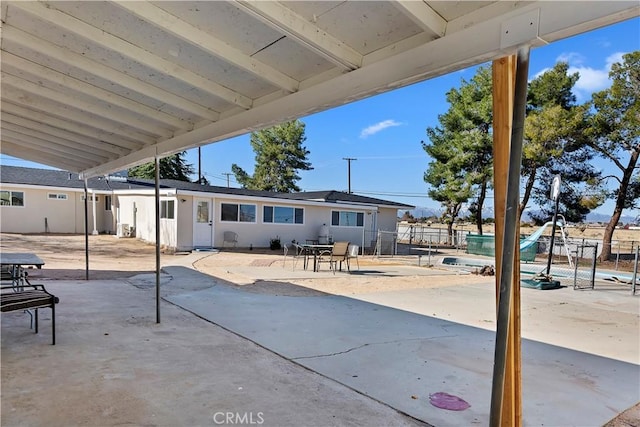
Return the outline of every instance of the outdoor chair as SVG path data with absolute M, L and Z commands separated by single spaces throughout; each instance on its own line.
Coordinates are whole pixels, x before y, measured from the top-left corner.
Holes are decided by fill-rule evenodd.
M 359 263 L 358 259 L 359 251 L 360 248 L 359 245 L 349 245 L 349 247 L 347 257 L 347 264 L 349 272 L 350 270 L 350 259 L 355 258 L 357 263 L 358 271 L 359 269 Z
M 346 241 L 342 241 L 334 243 L 331 251 L 324 251 L 319 254 L 318 263 L 328 262 L 330 269 L 335 273 L 338 268 L 338 262 L 339 264 L 339 269 L 342 270 L 342 266 L 343 260 L 347 264 L 347 268 L 349 269 L 348 260 L 348 250 L 350 243 Z
M 238 241 L 238 234 L 234 232 L 230 231 L 226 231 L 224 232 L 223 241 L 223 247 L 228 243 L 235 247 Z

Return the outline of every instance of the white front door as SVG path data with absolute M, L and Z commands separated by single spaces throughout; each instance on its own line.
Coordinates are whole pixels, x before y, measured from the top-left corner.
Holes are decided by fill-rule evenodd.
M 212 199 L 206 199 L 194 198 L 194 230 L 193 245 L 197 248 L 211 248 L 213 245 L 213 206 Z

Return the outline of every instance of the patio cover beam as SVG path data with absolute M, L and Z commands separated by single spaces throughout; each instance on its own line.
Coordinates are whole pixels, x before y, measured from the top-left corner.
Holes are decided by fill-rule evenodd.
M 273 1 L 240 0 L 233 2 L 235 6 L 245 11 L 264 23 L 271 26 L 297 42 L 311 49 L 324 58 L 346 70 L 354 70 L 362 66 L 362 55 L 341 41 L 297 14 L 279 2 Z
M 406 0 L 399 0 L 395 2 L 396 7 L 400 10 L 413 21 L 425 30 L 434 33 L 437 37 L 441 37 L 445 35 L 447 27 L 447 21 L 425 2 L 424 1 Z
M 119 2 L 115 4 L 141 19 L 153 24 L 164 32 L 171 34 L 190 44 L 194 44 L 208 53 L 224 60 L 288 92 L 294 92 L 298 90 L 299 82 L 270 66 L 247 55 L 208 33 L 190 24 L 154 5 L 145 1 Z

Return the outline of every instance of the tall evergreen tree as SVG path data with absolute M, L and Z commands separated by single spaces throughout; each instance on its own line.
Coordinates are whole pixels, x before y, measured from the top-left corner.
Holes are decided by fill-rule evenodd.
M 524 190 L 520 205 L 519 214 L 523 212 L 532 197 L 542 210 L 531 215 L 536 222 L 544 222 L 553 215 L 554 203 L 549 198 L 550 189 L 553 176 L 557 174 L 561 175 L 562 181 L 560 201 L 561 210 L 567 221 L 582 221 L 590 210 L 603 199 L 584 196 L 596 192 L 596 187 L 588 184 L 597 182 L 598 173 L 590 162 L 594 153 L 585 145 L 584 136 L 588 105 L 577 105 L 572 90 L 579 77 L 578 73 L 568 75 L 568 64 L 560 61 L 551 69 L 532 80 L 529 86 L 528 95 L 527 116 L 525 120 L 523 153 L 521 173 L 524 179 Z
M 432 187 L 429 194 L 434 200 L 440 201 L 445 209 L 445 220 L 450 226 L 451 236 L 453 224 L 463 204 L 476 195 L 471 204 L 470 209 L 476 222 L 478 233 L 482 235 L 482 210 L 488 189 L 492 179 L 492 83 L 491 68 L 480 67 L 469 83 L 463 79 L 460 89 L 451 89 L 447 94 L 447 100 L 450 105 L 449 110 L 438 117 L 441 126 L 427 129 L 427 135 L 432 144 L 423 144 L 423 148 L 434 160 L 425 174 L 424 179 Z
M 159 163 L 160 175 L 160 179 L 171 179 L 190 182 L 190 177 L 194 172 L 193 166 L 187 163 L 184 157 L 187 153 L 183 151 L 164 158 L 160 159 Z M 135 177 L 151 179 L 155 179 L 155 162 L 151 162 L 128 169 L 128 175 L 131 177 Z
M 590 147 L 602 157 L 609 160 L 619 171 L 619 175 L 612 176 L 619 184 L 612 194 L 615 199 L 615 206 L 610 220 L 605 229 L 602 246 L 601 259 L 608 259 L 611 255 L 611 241 L 616 227 L 625 208 L 633 208 L 639 206 L 640 192 L 640 173 L 637 166 L 640 153 L 640 50 L 623 55 L 623 61 L 613 65 L 609 74 L 612 84 L 610 88 L 592 95 L 593 104 L 595 111 L 591 119 L 591 126 L 588 133 L 591 138 L 587 140 Z
M 309 152 L 303 145 L 305 139 L 305 124 L 299 120 L 295 120 L 252 133 L 250 137 L 251 146 L 256 154 L 255 158 L 256 162 L 253 176 L 251 176 L 235 163 L 231 167 L 236 179 L 244 188 L 280 192 L 290 192 L 301 191 L 296 183 L 300 178 L 298 170 L 312 170 L 311 164 L 307 159 Z

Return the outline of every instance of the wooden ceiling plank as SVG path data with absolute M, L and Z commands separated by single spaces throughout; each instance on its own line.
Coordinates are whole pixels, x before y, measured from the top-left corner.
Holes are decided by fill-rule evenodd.
M 92 60 L 81 55 L 34 36 L 11 26 L 4 24 L 2 30 L 2 39 L 24 47 L 69 65 L 80 70 L 90 76 L 94 76 L 113 83 L 126 89 L 143 95 L 204 119 L 215 121 L 219 119 L 219 113 L 175 94 L 162 89 Z
M 38 2 L 14 2 L 12 6 L 57 26 L 62 29 L 109 50 L 116 50 L 119 54 L 159 72 L 168 77 L 180 80 L 196 88 L 226 101 L 246 109 L 251 108 L 253 102 L 250 98 L 197 74 L 182 66 L 159 57 L 146 50 L 91 25 L 72 16 L 53 8 L 55 3 L 46 5 Z
M 11 66 L 28 73 L 86 95 L 130 111 L 155 121 L 161 126 L 168 125 L 175 129 L 185 129 L 189 130 L 194 127 L 191 123 L 145 105 L 131 100 L 98 87 L 74 78 L 47 67 L 19 57 L 5 51 L 2 56 L 3 70 L 8 66 Z
M 234 0 L 236 6 L 273 28 L 316 52 L 323 57 L 335 64 L 347 70 L 354 70 L 360 68 L 362 64 L 362 55 L 358 52 L 340 40 L 334 37 L 277 1 Z
M 1 123 L 3 132 L 7 130 L 13 131 L 18 133 L 24 135 L 40 139 L 44 141 L 48 141 L 57 145 L 68 147 L 78 152 L 89 154 L 95 154 L 105 158 L 106 159 L 112 159 L 118 156 L 111 153 L 76 142 L 67 140 L 53 135 L 41 132 L 37 130 L 12 123 L 6 121 L 3 115 Z
M 60 129 L 67 130 L 97 141 L 103 143 L 112 145 L 115 149 L 122 150 L 128 153 L 133 149 L 138 149 L 142 144 L 138 141 L 134 141 L 128 138 L 124 138 L 120 136 L 104 130 L 88 126 L 87 124 L 74 122 L 62 119 L 37 110 L 31 109 L 11 102 L 7 99 L 3 99 L 2 106 L 2 115 L 9 113 L 22 118 L 28 118 L 43 124 Z
M 18 158 L 25 158 L 43 164 L 49 165 L 61 169 L 74 172 L 79 172 L 85 168 L 90 167 L 92 164 L 88 162 L 84 163 L 73 163 L 65 156 L 57 156 L 48 154 L 41 151 L 28 148 L 21 144 L 18 144 L 2 139 L 1 143 L 4 154 Z
M 40 132 L 80 144 L 95 149 L 119 156 L 127 154 L 131 151 L 103 141 L 89 139 L 85 136 L 49 125 L 42 122 L 32 120 L 9 113 L 3 111 L 1 118 L 3 122 L 10 123 L 26 128 L 32 129 Z
M 393 2 L 396 7 L 424 30 L 434 34 L 439 37 L 443 37 L 446 33 L 447 25 L 447 21 L 424 1 L 406 0 L 398 0 Z
M 7 141 L 25 145 L 28 146 L 37 146 L 40 150 L 54 154 L 67 156 L 70 160 L 85 161 L 87 160 L 98 163 L 110 160 L 102 156 L 88 154 L 83 152 L 78 152 L 67 147 L 62 147 L 45 140 L 26 135 L 10 130 L 3 130 L 2 139 Z
M 298 90 L 299 82 L 274 68 L 255 59 L 206 32 L 146 1 L 139 1 L 135 2 L 117 2 L 116 5 L 126 10 L 130 13 L 156 26 L 164 32 L 175 36 L 186 42 L 194 45 L 206 52 L 238 67 L 288 92 L 294 92 Z
M 138 119 L 129 114 L 121 112 L 116 109 L 105 108 L 87 101 L 81 100 L 71 95 L 42 86 L 9 74 L 3 71 L 1 74 L 3 90 L 8 85 L 22 92 L 29 93 L 34 96 L 42 97 L 61 104 L 71 105 L 78 109 L 82 110 L 81 115 L 91 114 L 119 123 L 126 125 L 134 129 L 148 133 L 156 137 L 166 138 L 174 133 Z
M 3 98 L 3 104 L 8 101 L 14 104 L 52 116 L 62 120 L 64 122 L 86 125 L 104 133 L 115 135 L 121 137 L 120 141 L 118 145 L 134 150 L 138 149 L 148 144 L 152 144 L 157 141 L 150 136 L 141 134 L 123 126 L 119 126 L 114 122 L 83 113 L 75 107 L 56 103 L 44 98 L 35 98 L 31 96 L 23 96 L 26 94 L 10 86 L 2 86 Z

